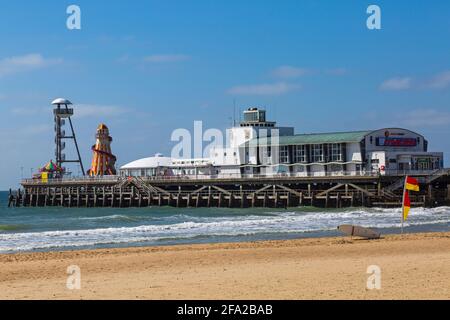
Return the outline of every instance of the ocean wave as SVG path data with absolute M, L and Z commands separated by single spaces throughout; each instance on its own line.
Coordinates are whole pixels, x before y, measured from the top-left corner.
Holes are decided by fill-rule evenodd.
M 103 216 L 91 217 L 78 217 L 74 219 L 79 220 L 98 221 L 110 220 L 127 221 L 138 221 L 144 217 L 136 217 L 124 215 L 120 215 L 116 214 L 114 215 Z
M 341 224 L 357 224 L 363 226 L 375 228 L 398 228 L 401 223 L 401 209 L 355 209 L 351 210 L 326 210 L 310 212 L 290 210 L 286 211 L 268 211 L 262 216 L 255 213 L 251 215 L 240 215 L 211 217 L 176 215 L 158 219 L 158 224 L 151 224 L 129 227 L 116 227 L 70 230 L 62 230 L 35 232 L 0 233 L 0 252 L 23 251 L 69 247 L 80 247 L 129 243 L 172 241 L 191 239 L 249 236 L 269 234 L 285 234 L 311 232 L 320 232 L 334 230 Z M 445 207 L 430 209 L 416 208 L 411 210 L 410 219 L 405 223 L 405 227 L 450 223 L 450 208 Z M 123 219 L 124 215 L 111 215 L 100 217 L 87 217 L 98 219 Z

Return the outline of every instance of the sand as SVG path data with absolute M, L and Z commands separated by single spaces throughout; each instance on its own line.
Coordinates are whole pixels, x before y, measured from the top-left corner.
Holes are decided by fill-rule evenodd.
M 240 243 L 116 249 L 0 255 L 0 299 L 450 299 L 450 233 L 429 233 L 388 236 L 380 240 L 367 240 L 351 239 L 347 237 Z M 81 271 L 81 290 L 69 290 L 66 285 L 68 275 L 67 268 L 71 265 L 78 265 Z M 369 290 L 367 286 L 368 275 L 367 268 L 371 265 L 378 265 L 381 271 L 381 288 Z M 375 284 L 372 277 L 370 283 Z

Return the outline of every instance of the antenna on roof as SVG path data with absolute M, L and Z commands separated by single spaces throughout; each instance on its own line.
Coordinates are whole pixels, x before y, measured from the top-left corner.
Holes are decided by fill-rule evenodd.
M 237 126 L 236 125 L 236 99 L 233 99 L 233 127 Z

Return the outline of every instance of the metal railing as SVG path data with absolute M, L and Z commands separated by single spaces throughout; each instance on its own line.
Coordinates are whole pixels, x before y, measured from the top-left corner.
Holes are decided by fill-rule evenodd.
M 123 177 L 117 176 L 108 176 L 98 177 L 83 176 L 79 177 L 75 177 L 53 178 L 48 178 L 48 182 L 51 183 L 60 183 L 65 182 L 63 183 L 78 182 L 88 182 L 86 183 L 95 182 L 99 182 L 97 183 L 106 182 L 118 182 L 123 179 Z M 31 184 L 35 183 L 36 184 L 44 183 L 46 182 L 41 179 L 23 179 L 21 184 Z
M 115 183 L 124 182 L 128 179 L 137 178 L 145 182 L 154 181 L 178 181 L 213 180 L 258 179 L 303 178 L 309 178 L 344 177 L 368 177 L 391 176 L 403 176 L 407 175 L 414 176 L 428 176 L 441 175 L 442 172 L 449 174 L 450 169 L 444 169 L 442 170 L 427 171 L 411 170 L 389 170 L 382 174 L 376 171 L 351 171 L 329 172 L 318 172 L 288 173 L 260 174 L 244 174 L 236 173 L 211 175 L 209 174 L 185 175 L 169 175 L 129 177 L 127 176 L 112 176 L 92 177 L 88 176 L 82 177 L 68 177 L 53 179 L 48 179 L 47 182 L 40 179 L 26 179 L 22 180 L 22 184 L 41 184 L 46 183 L 50 184 L 67 183 Z

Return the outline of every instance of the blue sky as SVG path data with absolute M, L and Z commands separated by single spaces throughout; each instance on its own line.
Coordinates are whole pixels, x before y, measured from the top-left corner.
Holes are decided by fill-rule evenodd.
M 446 152 L 447 166 L 450 154 L 450 3 L 446 1 L 336 1 L 332 0 L 234 1 L 98 1 L 44 1 L 34 2 L 18 0 L 0 3 L 0 149 L 2 157 L 0 167 L 0 189 L 17 186 L 22 166 L 25 177 L 53 156 L 53 128 L 50 102 L 56 97 L 65 97 L 74 102 L 78 115 L 74 121 L 85 165 L 89 167 L 91 158 L 90 147 L 94 142 L 95 127 L 102 121 L 109 125 L 114 141 L 112 147 L 120 164 L 159 152 L 169 154 L 173 145 L 170 141 L 171 132 L 177 128 L 192 128 L 194 120 L 203 120 L 205 128 L 227 128 L 233 113 L 233 99 L 241 109 L 251 106 L 265 106 L 270 116 L 281 124 L 296 126 L 297 133 L 310 132 L 373 129 L 390 126 L 406 127 L 421 132 L 430 140 L 430 150 Z M 368 30 L 366 26 L 366 9 L 371 4 L 378 4 L 382 11 L 382 30 Z M 80 6 L 82 14 L 81 30 L 67 30 L 66 25 L 66 8 L 73 3 Z

